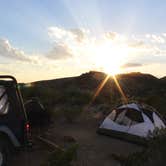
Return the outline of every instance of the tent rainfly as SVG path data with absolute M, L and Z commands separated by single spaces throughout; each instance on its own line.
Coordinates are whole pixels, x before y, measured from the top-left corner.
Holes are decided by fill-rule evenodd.
M 141 104 L 132 103 L 130 104 L 123 105 L 113 110 L 105 119 L 100 126 L 97 133 L 109 135 L 117 137 L 117 136 L 121 138 L 130 136 L 138 138 L 144 138 L 146 139 L 149 135 L 150 131 L 152 134 L 155 128 L 161 129 L 162 128 L 166 128 L 166 125 L 165 125 L 163 120 L 159 114 L 155 111 L 155 109 L 149 106 Z

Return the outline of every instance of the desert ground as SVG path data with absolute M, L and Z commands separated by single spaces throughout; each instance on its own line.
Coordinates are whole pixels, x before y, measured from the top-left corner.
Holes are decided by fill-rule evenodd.
M 66 122 L 64 119 L 57 120 L 53 123 L 47 129 L 43 129 L 39 132 L 33 133 L 33 135 L 38 135 L 40 132 L 44 138 L 48 139 L 61 147 L 67 148 L 68 144 L 65 139 L 67 137 L 72 137 L 79 145 L 77 157 L 76 162 L 75 160 L 74 165 L 79 166 L 111 166 L 109 165 L 115 166 L 119 166 L 120 164 L 112 158 L 112 154 L 120 154 L 125 156 L 131 153 L 137 151 L 141 151 L 142 147 L 134 144 L 117 139 L 106 136 L 96 134 L 96 131 L 99 125 L 99 121 L 98 119 L 86 116 L 81 118 L 75 122 L 71 123 Z M 35 139 L 33 149 L 27 152 L 21 152 L 14 157 L 12 161 L 11 166 L 37 166 L 44 162 L 51 150 L 40 142 Z

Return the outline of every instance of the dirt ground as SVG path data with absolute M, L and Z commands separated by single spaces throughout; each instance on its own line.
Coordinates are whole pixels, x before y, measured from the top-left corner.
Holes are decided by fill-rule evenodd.
M 36 146 L 35 144 L 32 150 L 23 151 L 15 153 L 11 160 L 9 166 L 39 166 L 44 163 L 44 162 L 47 158 L 48 155 L 50 151 L 44 146 L 40 143 L 36 143 Z
M 142 147 L 126 142 L 120 140 L 105 136 L 96 134 L 96 130 L 98 126 L 98 120 L 94 119 L 88 119 L 84 118 L 84 119 L 78 121 L 74 123 L 67 123 L 66 121 L 62 120 L 57 121 L 48 128 L 45 132 L 44 137 L 45 137 L 52 141 L 61 146 L 65 146 L 65 142 L 64 138 L 70 136 L 74 138 L 77 142 L 79 144 L 77 160 L 76 159 L 75 165 L 80 166 L 119 166 L 120 164 L 116 161 L 113 159 L 112 154 L 120 154 L 125 156 L 133 152 L 138 151 L 142 149 Z M 48 150 L 37 143 L 36 148 L 31 152 L 23 152 L 16 156 L 13 160 L 11 166 L 40 166 L 40 165 L 46 158 L 48 154 Z

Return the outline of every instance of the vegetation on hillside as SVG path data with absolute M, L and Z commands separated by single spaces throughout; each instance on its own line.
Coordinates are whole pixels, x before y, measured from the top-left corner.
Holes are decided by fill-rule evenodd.
M 47 110 L 51 111 L 51 112 L 58 108 L 62 110 L 66 110 L 66 107 L 75 109 L 77 106 L 77 110 L 82 110 L 86 106 L 90 104 L 94 106 L 101 105 L 106 105 L 111 108 L 112 108 L 121 103 L 123 99 L 112 77 L 110 77 L 102 89 L 97 97 L 91 102 L 97 90 L 103 81 L 106 77 L 105 73 L 97 72 L 90 72 L 80 75 L 82 76 L 77 77 L 58 79 L 46 81 L 35 82 L 30 85 L 32 86 L 21 86 L 21 90 L 23 97 L 25 101 L 33 97 L 39 98 Z M 166 87 L 165 79 L 158 79 L 151 75 L 147 74 L 135 73 L 125 74 L 117 75 L 117 79 L 119 84 L 128 100 L 128 101 L 132 100 L 136 100 L 151 105 L 158 110 L 161 114 L 166 115 L 165 107 Z

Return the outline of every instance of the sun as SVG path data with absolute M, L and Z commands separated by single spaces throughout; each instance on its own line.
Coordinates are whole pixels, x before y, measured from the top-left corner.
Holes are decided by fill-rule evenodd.
M 103 42 L 102 44 L 98 45 L 95 52 L 96 52 L 95 57 L 96 65 L 100 68 L 105 72 L 110 75 L 114 75 L 119 73 L 122 72 L 121 66 L 126 62 L 127 56 L 129 51 L 127 46 L 126 45 L 122 45 L 117 43 L 116 44 L 111 42 Z

